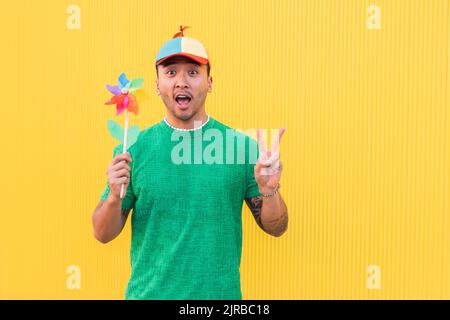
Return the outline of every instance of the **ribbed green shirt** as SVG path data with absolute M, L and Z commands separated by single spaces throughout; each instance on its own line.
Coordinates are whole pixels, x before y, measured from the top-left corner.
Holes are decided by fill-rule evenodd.
M 130 183 L 121 208 L 131 208 L 132 237 L 130 254 L 131 264 L 131 274 L 126 291 L 126 299 L 242 299 L 240 284 L 240 265 L 242 246 L 242 208 L 244 199 L 260 195 L 253 173 L 255 159 L 258 155 L 257 142 L 247 135 L 240 133 L 210 117 L 209 121 L 200 129 L 193 131 L 181 132 L 168 126 L 163 120 L 141 132 L 136 142 L 128 150 L 132 158 Z M 189 155 L 187 144 L 182 153 L 180 145 L 190 141 L 190 163 L 180 163 L 180 157 L 186 160 Z M 101 198 L 104 202 L 110 190 L 108 183 Z M 122 144 L 114 148 L 114 156 L 122 152 Z M 239 149 L 239 141 L 245 141 L 245 147 Z M 230 129 L 235 134 L 230 143 Z M 208 154 L 216 157 L 213 164 Z

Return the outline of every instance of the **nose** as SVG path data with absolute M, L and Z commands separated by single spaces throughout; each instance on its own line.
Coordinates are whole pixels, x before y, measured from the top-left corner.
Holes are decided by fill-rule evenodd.
M 184 72 L 180 72 L 178 75 L 176 82 L 176 88 L 188 88 L 189 86 L 189 85 L 186 79 L 186 74 Z
M 183 82 L 179 82 L 176 84 L 176 88 L 188 88 L 188 85 L 185 83 Z

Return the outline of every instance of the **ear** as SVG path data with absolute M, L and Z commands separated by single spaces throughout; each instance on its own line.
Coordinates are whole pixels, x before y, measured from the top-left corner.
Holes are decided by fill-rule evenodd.
M 156 93 L 159 97 L 160 94 L 159 85 L 159 79 L 157 79 L 155 80 L 156 88 Z
M 211 76 L 208 76 L 208 92 L 212 92 L 212 90 L 213 80 Z

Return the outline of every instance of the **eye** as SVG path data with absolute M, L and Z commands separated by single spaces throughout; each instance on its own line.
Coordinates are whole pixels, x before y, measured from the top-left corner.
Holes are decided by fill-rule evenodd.
M 176 73 L 176 71 L 174 70 L 170 70 L 165 73 L 168 74 L 170 76 L 177 74 Z
M 197 75 L 198 73 L 198 71 L 196 70 L 192 70 L 188 73 L 191 75 Z

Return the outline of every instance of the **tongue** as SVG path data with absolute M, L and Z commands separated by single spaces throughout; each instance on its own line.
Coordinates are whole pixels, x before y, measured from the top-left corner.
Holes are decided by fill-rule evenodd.
M 185 98 L 181 98 L 177 99 L 177 101 L 180 105 L 185 106 L 187 106 L 189 104 L 190 100 L 191 99 Z

